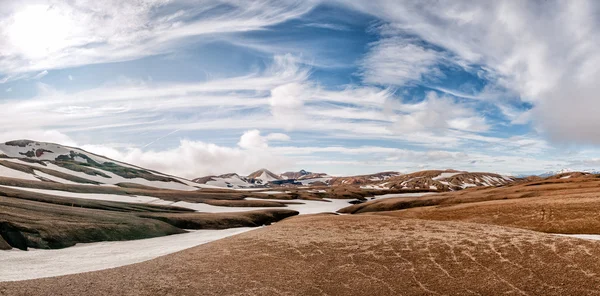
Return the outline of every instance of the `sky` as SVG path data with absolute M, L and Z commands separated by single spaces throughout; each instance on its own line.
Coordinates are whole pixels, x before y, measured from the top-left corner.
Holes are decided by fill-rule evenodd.
M 29 139 L 76 146 L 114 159 L 188 178 L 234 172 L 246 174 L 263 167 L 278 172 L 303 169 L 335 175 L 365 174 L 386 171 L 409 172 L 428 169 L 454 169 L 520 175 L 563 169 L 600 169 L 600 82 L 600 1 L 466 1 L 318 0 L 300 1 L 170 0 L 102 1 L 80 0 L 0 0 L 0 140 Z

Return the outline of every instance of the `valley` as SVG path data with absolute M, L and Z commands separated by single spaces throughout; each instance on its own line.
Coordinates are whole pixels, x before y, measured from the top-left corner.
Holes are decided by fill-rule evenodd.
M 588 264 L 600 258 L 600 249 L 594 241 L 563 236 L 600 234 L 600 225 L 594 217 L 600 206 L 597 194 L 600 178 L 589 172 L 561 172 L 553 176 L 520 178 L 489 173 L 476 173 L 451 170 L 432 170 L 405 174 L 390 172 L 348 177 L 301 171 L 278 175 L 263 169 L 244 177 L 235 173 L 187 180 L 119 162 L 72 147 L 33 141 L 12 141 L 0 146 L 2 157 L 0 164 L 0 295 L 26 295 L 63 286 L 74 287 L 63 291 L 60 295 L 76 295 L 93 290 L 107 294 L 154 294 L 160 292 L 200 291 L 210 296 L 224 289 L 229 293 L 240 293 L 235 287 L 245 287 L 257 295 L 272 290 L 311 294 L 318 289 L 336 295 L 359 291 L 361 295 L 373 291 L 382 294 L 404 291 L 428 294 L 464 291 L 482 293 L 551 291 L 555 293 L 591 291 L 591 286 L 576 285 L 545 271 L 550 261 L 564 268 L 594 273 L 594 267 Z M 277 271 L 278 276 L 264 278 L 257 287 L 252 282 L 274 264 L 292 266 Z M 121 280 L 140 283 L 134 290 L 118 290 L 103 283 Z M 215 268 L 227 273 L 236 285 L 230 286 L 208 273 Z M 184 285 L 181 280 L 171 278 L 175 272 L 183 278 L 203 277 L 202 286 Z M 313 288 L 297 286 L 292 270 L 297 270 L 312 283 Z M 568 282 L 560 288 L 541 288 L 557 280 Z M 524 278 L 513 276 L 532 272 L 537 275 Z M 497 253 L 498 258 L 486 257 L 488 252 Z M 393 281 L 399 273 L 406 281 Z M 344 285 L 325 285 L 333 280 Z M 466 274 L 460 273 L 465 267 L 472 271 Z M 572 265 L 558 264 L 567 259 Z M 519 254 L 538 254 L 529 258 Z M 155 284 L 151 278 L 163 279 Z

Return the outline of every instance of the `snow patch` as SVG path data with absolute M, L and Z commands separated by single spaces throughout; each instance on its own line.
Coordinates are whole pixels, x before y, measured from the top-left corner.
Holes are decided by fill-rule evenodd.
M 62 249 L 48 250 L 31 249 L 27 252 L 21 251 L 0 251 L 0 281 L 15 281 L 49 277 L 87 272 L 117 267 L 142 262 L 227 237 L 252 230 L 254 228 L 231 228 L 222 230 L 197 230 L 186 233 L 140 240 L 78 244 L 72 247 Z
M 432 180 L 437 180 L 435 181 L 442 179 L 449 178 L 456 175 L 461 174 L 461 172 L 456 173 L 452 173 L 444 172 L 446 173 L 442 173 L 436 177 L 432 178 Z

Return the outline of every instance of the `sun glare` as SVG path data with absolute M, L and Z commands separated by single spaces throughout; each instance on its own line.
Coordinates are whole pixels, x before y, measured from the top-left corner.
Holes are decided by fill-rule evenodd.
M 30 58 L 39 58 L 66 47 L 71 27 L 71 21 L 68 16 L 57 8 L 44 5 L 32 5 L 24 8 L 13 15 L 13 20 L 8 30 L 8 34 L 9 42 L 19 49 L 20 53 Z

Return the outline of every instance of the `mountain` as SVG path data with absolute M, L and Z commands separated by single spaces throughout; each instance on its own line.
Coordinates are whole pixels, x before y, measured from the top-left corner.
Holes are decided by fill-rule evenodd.
M 36 181 L 43 181 L 66 184 L 79 184 L 137 186 L 153 187 L 161 189 L 196 190 L 202 187 L 212 187 L 203 185 L 181 178 L 160 173 L 117 161 L 76 148 L 57 144 L 24 140 L 17 140 L 0 144 L 0 176 L 5 177 Z
M 553 171 L 549 171 L 539 175 L 537 176 L 544 178 L 553 176 L 558 175 L 564 175 L 568 173 L 575 173 L 596 174 L 600 174 L 600 171 L 593 169 L 579 170 L 575 170 L 568 168 L 564 168 L 559 170 Z
M 412 173 L 395 176 L 384 175 L 385 179 L 383 181 L 377 180 L 361 184 L 361 188 L 372 189 L 428 189 L 442 191 L 450 191 L 459 190 L 471 187 L 494 186 L 499 186 L 508 184 L 514 182 L 517 178 L 492 173 L 476 172 L 470 172 L 451 170 L 429 170 Z M 337 181 L 348 183 L 355 180 L 351 177 Z
M 302 169 L 303 170 L 301 170 L 297 172 L 286 172 L 281 174 L 281 177 L 284 179 L 298 179 L 304 176 L 306 176 L 312 174 L 312 173 Z
M 225 174 L 216 176 L 209 176 L 193 179 L 192 181 L 200 184 L 204 184 L 218 187 L 227 188 L 231 188 L 235 189 L 256 187 L 257 186 L 246 177 L 240 176 L 234 172 L 229 174 Z
M 275 174 L 268 170 L 263 168 L 252 173 L 247 176 L 248 179 L 253 180 L 254 183 L 263 185 L 268 183 L 269 182 L 273 181 L 280 180 L 283 178 L 282 177 Z
M 372 184 L 373 182 L 382 181 L 386 180 L 392 177 L 400 176 L 402 173 L 391 171 L 386 172 L 382 172 L 373 174 L 344 177 L 337 177 L 332 179 L 329 183 L 331 185 L 359 185 Z
M 352 186 L 367 189 L 388 189 L 395 190 L 406 189 L 448 191 L 460 190 L 471 187 L 498 186 L 509 184 L 520 179 L 515 177 L 483 172 L 471 172 L 452 170 L 433 170 L 421 171 L 408 174 L 403 174 L 393 171 L 389 171 L 365 175 L 342 177 L 332 177 L 322 173 L 313 173 L 303 170 L 296 172 L 285 172 L 280 177 L 265 169 L 261 169 L 251 174 L 247 177 L 241 177 L 236 174 L 229 174 L 218 176 L 211 176 L 194 179 L 194 182 L 225 188 L 246 188 L 272 186 Z

